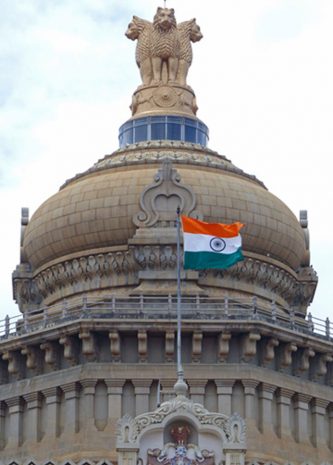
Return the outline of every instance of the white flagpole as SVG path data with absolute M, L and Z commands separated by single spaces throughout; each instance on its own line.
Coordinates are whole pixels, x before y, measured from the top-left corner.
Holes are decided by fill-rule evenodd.
M 183 381 L 184 375 L 182 364 L 181 353 L 181 278 L 180 261 L 181 263 L 180 254 L 180 208 L 178 205 L 177 210 L 177 373 L 178 381 Z

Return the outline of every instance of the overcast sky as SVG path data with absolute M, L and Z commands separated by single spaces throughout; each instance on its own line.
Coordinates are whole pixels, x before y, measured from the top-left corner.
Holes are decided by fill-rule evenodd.
M 199 107 L 198 115 L 210 128 L 210 147 L 227 156 L 238 166 L 262 180 L 270 191 L 282 199 L 298 217 L 300 209 L 308 209 L 311 245 L 311 260 L 320 277 L 315 299 L 309 310 L 316 316 L 333 318 L 333 294 L 332 269 L 333 260 L 332 213 L 333 192 L 332 181 L 333 133 L 333 0 L 167 0 L 167 6 L 175 8 L 177 20 L 181 21 L 196 17 L 205 38 L 194 46 L 194 61 L 187 80 L 195 90 Z M 163 6 L 163 0 L 0 0 L 0 239 L 1 255 L 0 278 L 0 319 L 7 315 L 19 312 L 12 300 L 11 273 L 19 260 L 20 212 L 22 206 L 30 207 L 30 214 L 68 178 L 88 168 L 98 159 L 118 148 L 118 127 L 130 117 L 129 105 L 132 93 L 141 82 L 134 58 L 135 44 L 123 35 L 133 14 L 151 20 L 158 6 Z

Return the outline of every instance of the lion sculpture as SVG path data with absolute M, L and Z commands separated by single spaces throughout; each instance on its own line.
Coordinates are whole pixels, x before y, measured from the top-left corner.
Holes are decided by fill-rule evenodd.
M 158 7 L 152 23 L 136 16 L 134 16 L 125 34 L 131 40 L 137 40 L 136 55 L 136 61 L 139 68 L 143 85 L 166 83 L 177 83 L 181 85 L 186 85 L 186 81 L 189 68 L 192 62 L 192 47 L 191 42 L 197 42 L 203 37 L 199 27 L 194 19 L 177 24 L 173 8 L 164 8 Z
M 200 28 L 197 24 L 195 18 L 191 19 L 191 20 L 183 22 L 178 25 L 178 29 L 180 45 L 179 63 L 177 77 L 177 82 L 182 85 L 186 85 L 186 81 L 189 68 L 192 63 L 193 55 L 191 42 L 197 42 L 201 40 L 203 36 L 201 32 Z
M 179 56 L 179 38 L 176 20 L 174 13 L 174 9 L 164 8 L 159 7 L 154 17 L 153 24 L 153 28 L 151 46 L 151 52 L 153 72 L 153 79 L 155 83 L 162 81 L 163 64 L 166 64 L 166 82 L 175 82 L 178 70 Z
M 126 37 L 132 40 L 137 40 L 136 52 L 135 56 L 136 58 L 136 62 L 139 68 L 142 81 L 143 85 L 150 85 L 153 76 L 152 73 L 151 49 L 150 45 L 153 25 L 149 22 L 134 15 L 132 21 L 129 23 L 127 31 L 125 33 Z

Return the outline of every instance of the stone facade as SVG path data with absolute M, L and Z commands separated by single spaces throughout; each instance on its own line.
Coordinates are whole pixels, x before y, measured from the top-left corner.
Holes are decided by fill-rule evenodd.
M 192 60 L 191 43 L 203 37 L 194 19 L 177 25 L 173 9 L 159 8 L 153 23 L 134 17 L 126 36 L 138 41 L 136 57 L 143 83 L 134 94 L 131 125 L 121 127 L 135 139 L 139 123 L 146 131 L 146 139 L 126 145 L 66 182 L 54 196 L 44 202 L 29 221 L 28 209 L 22 209 L 20 262 L 13 274 L 14 296 L 22 314 L 13 324 L 8 319 L 0 336 L 0 465 L 259 465 L 332 465 L 333 445 L 333 341 L 328 320 L 320 333 L 307 313 L 317 285 L 317 276 L 310 263 L 307 212 L 301 211 L 300 220 L 256 178 L 233 165 L 229 159 L 194 141 L 202 124 L 195 116 L 197 108 L 193 90 L 187 85 L 187 73 Z M 177 280 L 176 208 L 183 214 L 209 222 L 243 222 L 244 260 L 226 270 L 181 271 L 182 289 L 182 358 L 187 386 L 175 372 L 177 331 L 176 308 Z M 151 138 L 156 115 L 163 116 L 163 131 L 173 130 L 176 138 L 158 141 Z

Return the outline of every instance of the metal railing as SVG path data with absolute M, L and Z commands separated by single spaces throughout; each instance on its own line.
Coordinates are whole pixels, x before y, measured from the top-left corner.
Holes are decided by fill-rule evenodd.
M 29 333 L 83 319 L 125 319 L 136 320 L 140 319 L 155 320 L 176 320 L 176 296 L 147 296 L 127 297 L 111 295 L 108 299 L 102 300 L 86 296 L 68 301 L 64 300 L 59 304 L 26 312 L 12 317 L 7 316 L 0 321 L 0 339 L 6 339 L 23 335 Z M 256 297 L 249 299 L 240 299 L 203 297 L 198 295 L 193 297 L 182 297 L 182 320 L 207 320 L 224 321 L 241 320 L 264 321 L 277 326 L 308 334 L 312 334 L 328 340 L 333 340 L 333 324 L 328 318 L 324 320 L 314 317 L 309 313 L 306 320 L 296 315 L 293 309 L 285 309 L 274 302 L 265 304 L 258 301 Z

